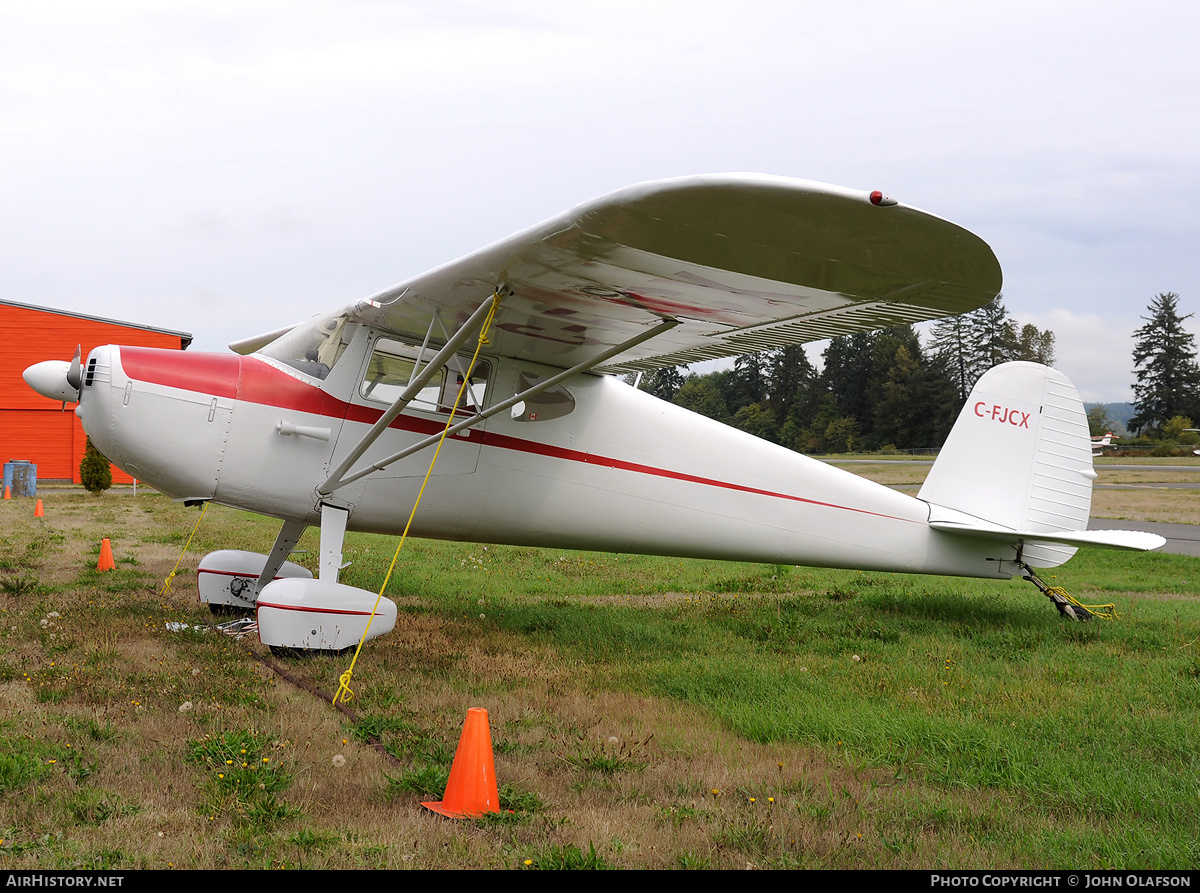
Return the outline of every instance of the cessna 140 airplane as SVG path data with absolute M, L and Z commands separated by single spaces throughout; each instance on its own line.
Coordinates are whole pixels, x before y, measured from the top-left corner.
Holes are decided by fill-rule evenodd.
M 883 195 L 760 175 L 712 175 L 646 183 L 609 194 L 454 262 L 304 323 L 232 344 L 230 354 L 198 354 L 111 345 L 94 348 L 85 362 L 46 361 L 25 370 L 26 382 L 49 398 L 73 403 L 92 442 L 119 467 L 179 501 L 220 503 L 279 518 L 283 525 L 269 556 L 225 549 L 202 559 L 198 577 L 202 601 L 257 610 L 261 639 L 275 648 L 340 649 L 357 643 L 374 609 L 369 638 L 393 628 L 395 604 L 338 581 L 345 530 L 401 533 L 446 430 L 410 532 L 419 537 L 1001 579 L 1063 563 L 1083 544 L 1140 550 L 1161 547 L 1163 538 L 1134 531 L 1086 531 L 1094 474 L 1086 418 L 1075 387 L 1058 371 L 1026 362 L 998 366 L 979 380 L 918 496 L 904 494 L 674 406 L 630 386 L 614 375 L 719 358 L 971 311 L 1000 292 L 1001 270 L 989 246 L 968 231 Z M 286 560 L 309 524 L 321 526 L 319 577 Z

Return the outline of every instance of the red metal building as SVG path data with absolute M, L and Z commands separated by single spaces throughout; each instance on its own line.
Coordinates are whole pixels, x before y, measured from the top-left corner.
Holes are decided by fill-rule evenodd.
M 84 453 L 85 433 L 70 404 L 63 413 L 60 403 L 45 398 L 28 387 L 21 376 L 26 367 L 46 359 L 70 360 L 79 345 L 85 360 L 91 348 L 109 343 L 184 350 L 193 341 L 190 334 L 47 308 L 0 300 L 0 328 L 6 345 L 0 352 L 0 462 L 23 460 L 36 463 L 38 480 L 80 481 L 79 465 Z M 132 478 L 114 467 L 113 483 L 131 483 Z

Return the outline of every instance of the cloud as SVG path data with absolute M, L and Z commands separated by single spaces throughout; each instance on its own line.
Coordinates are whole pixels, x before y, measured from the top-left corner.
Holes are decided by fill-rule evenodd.
M 1132 386 L 1136 379 L 1132 358 L 1135 330 L 1145 323 L 1139 316 L 1081 313 L 1065 309 L 1053 309 L 1041 313 L 1013 312 L 1013 317 L 1023 324 L 1028 323 L 1055 332 L 1056 367 L 1073 381 L 1085 402 L 1133 402 Z M 1193 317 L 1186 325 L 1193 334 L 1200 335 L 1200 328 Z

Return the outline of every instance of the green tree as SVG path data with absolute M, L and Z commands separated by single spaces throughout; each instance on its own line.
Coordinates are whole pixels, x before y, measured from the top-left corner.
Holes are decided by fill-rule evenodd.
M 969 314 L 968 353 L 972 375 L 971 386 L 988 370 L 1012 359 L 1015 352 L 1015 327 L 1003 303 L 1000 295 L 988 304 Z
M 761 403 L 755 403 L 739 408 L 733 417 L 733 426 L 762 439 L 777 442 L 778 438 L 778 425 L 771 409 Z
M 1169 292 L 1157 295 L 1148 306 L 1149 316 L 1140 317 L 1147 323 L 1135 332 L 1136 344 L 1133 352 L 1136 380 L 1133 386 L 1137 411 L 1129 423 L 1129 428 L 1138 433 L 1144 429 L 1159 430 L 1174 416 L 1200 417 L 1200 369 L 1197 365 L 1194 338 L 1182 324 L 1195 314 L 1180 315 L 1178 294 Z
M 640 384 L 641 389 L 663 400 L 671 401 L 678 390 L 684 383 L 684 377 L 677 366 L 673 366 L 653 370 L 643 375 Z
M 768 380 L 769 372 L 768 368 L 769 356 L 765 351 L 740 356 L 736 358 L 733 372 L 730 381 L 730 389 L 726 394 L 726 401 L 730 412 L 736 413 L 739 409 L 755 403 L 763 402 L 767 394 L 769 384 Z
M 824 369 L 822 373 L 822 386 L 833 397 L 839 418 L 858 420 L 860 431 L 863 422 L 872 418 L 872 390 L 877 364 L 876 358 L 879 333 L 873 331 L 857 333 L 832 339 L 824 352 Z
M 976 378 L 968 342 L 969 338 L 969 323 L 966 315 L 961 314 L 937 321 L 931 329 L 931 347 L 934 355 L 942 362 L 951 381 L 956 389 L 960 406 L 964 403 Z
M 1162 430 L 1163 439 L 1168 442 L 1189 445 L 1196 444 L 1200 439 L 1197 435 L 1192 419 L 1184 416 L 1174 416 L 1163 425 Z
M 1011 360 L 1018 360 L 1038 363 L 1048 366 L 1052 366 L 1054 361 L 1055 338 L 1054 333 L 1048 330 L 1040 330 L 1031 324 L 1027 324 L 1017 333 L 1014 323 L 1013 330 Z
M 99 495 L 112 486 L 112 475 L 110 462 L 94 445 L 88 437 L 85 444 L 85 452 L 80 464 L 80 475 L 83 486 L 91 493 Z
M 727 404 L 713 375 L 701 376 L 693 373 L 689 375 L 685 381 L 672 398 L 672 402 L 694 412 L 722 422 L 726 421 L 728 417 Z
M 776 416 L 781 422 L 797 411 L 800 419 L 807 417 L 806 425 L 816 408 L 811 406 L 818 377 L 802 345 L 793 345 L 781 348 L 771 353 L 769 361 L 769 403 Z
M 1052 331 L 1039 329 L 1030 323 L 1020 327 L 1012 320 L 1003 304 L 1001 296 L 997 296 L 992 302 L 970 313 L 940 321 L 933 326 L 931 346 L 935 357 L 944 364 L 946 372 L 957 389 L 961 406 L 976 382 L 989 369 L 1004 362 L 1017 361 L 1037 362 L 1048 366 L 1053 365 L 1055 337 Z
M 1111 419 L 1107 411 L 1103 405 L 1098 404 L 1087 411 L 1087 417 L 1089 428 L 1089 434 L 1093 437 L 1099 437 L 1111 431 L 1112 425 Z

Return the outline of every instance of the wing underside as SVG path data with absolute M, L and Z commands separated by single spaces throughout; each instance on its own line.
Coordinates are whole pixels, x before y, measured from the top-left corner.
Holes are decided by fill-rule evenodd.
M 404 282 L 353 306 L 354 315 L 374 326 L 401 334 L 452 331 L 498 288 L 504 297 L 490 339 L 497 354 L 565 367 L 582 362 L 670 317 L 681 325 L 608 361 L 602 371 L 628 372 L 719 358 L 970 311 L 990 301 L 1000 291 L 1001 270 L 989 246 L 968 231 L 932 215 L 895 203 L 873 204 L 869 194 L 803 181 L 752 175 L 714 175 L 646 183 L 605 196 L 468 256 Z

